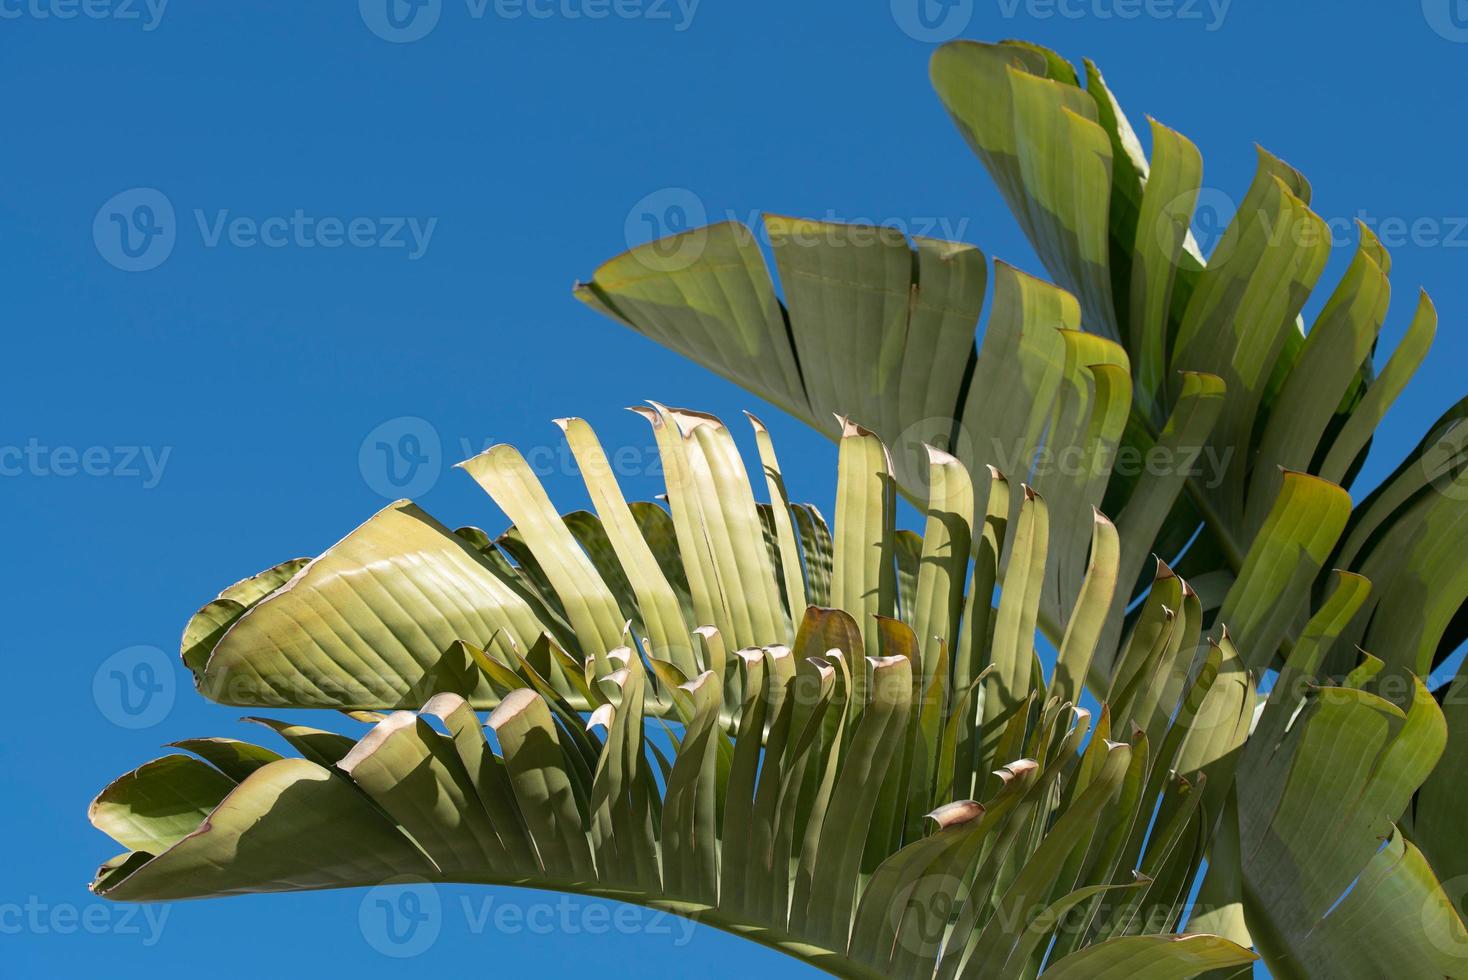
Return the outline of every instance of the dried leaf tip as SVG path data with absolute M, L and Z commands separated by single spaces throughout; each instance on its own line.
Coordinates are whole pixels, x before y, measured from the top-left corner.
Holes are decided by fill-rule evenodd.
M 529 707 L 539 696 L 533 690 L 526 688 L 521 688 L 509 693 L 491 713 L 486 722 L 487 726 L 496 730 L 513 719 Z
M 959 462 L 955 456 L 944 450 L 927 443 L 923 443 L 930 465 L 939 466 L 944 466 L 954 464 Z
M 351 774 L 356 766 L 371 755 L 398 730 L 416 724 L 419 717 L 412 711 L 396 711 L 380 722 L 359 741 L 350 750 L 335 766 L 344 773 Z
M 969 823 L 983 816 L 986 811 L 983 805 L 974 800 L 962 800 L 949 803 L 939 807 L 926 815 L 926 818 L 934 822 L 938 829 L 944 829 Z

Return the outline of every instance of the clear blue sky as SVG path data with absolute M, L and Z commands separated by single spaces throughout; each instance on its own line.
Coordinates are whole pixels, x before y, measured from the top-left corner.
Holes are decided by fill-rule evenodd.
M 942 230 L 1037 272 L 1031 250 L 930 92 L 916 3 L 664 2 L 438 0 L 399 27 L 370 2 L 221 4 L 111 0 L 0 0 L 8 152 L 0 163 L 6 377 L 0 395 L 3 492 L 7 559 L 0 574 L 11 726 L 0 746 L 7 852 L 0 875 L 0 973 L 66 977 L 102 961 L 115 976 L 173 975 L 207 966 L 212 977 L 315 976 L 399 968 L 373 948 L 373 903 L 358 891 L 174 905 L 163 922 L 94 901 L 83 886 L 114 845 L 86 824 L 85 805 L 101 786 L 179 737 L 220 734 L 271 741 L 195 695 L 171 659 L 186 616 L 223 586 L 287 557 L 317 553 L 383 504 L 381 467 L 358 453 L 369 433 L 389 419 L 422 418 L 440 443 L 441 476 L 424 480 L 419 501 L 444 521 L 500 529 L 502 517 L 452 462 L 495 441 L 542 451 L 553 496 L 568 508 L 584 503 L 575 474 L 556 463 L 554 416 L 586 416 L 611 446 L 649 447 L 643 423 L 620 409 L 647 397 L 733 416 L 750 406 L 772 424 L 795 497 L 829 503 L 834 447 L 730 386 L 585 309 L 570 298 L 571 282 L 646 233 L 638 202 L 695 199 L 710 219 L 768 211 Z M 1149 113 L 1195 139 L 1207 158 L 1207 184 L 1237 196 L 1249 181 L 1256 140 L 1308 173 L 1325 217 L 1436 222 L 1441 232 L 1393 248 L 1397 294 L 1383 349 L 1400 337 L 1417 285 L 1429 287 L 1443 316 L 1435 357 L 1390 417 L 1361 485 L 1370 486 L 1462 390 L 1468 296 L 1468 140 L 1456 112 L 1468 57 L 1468 21 L 1440 3 L 1214 1 L 977 0 L 951 8 L 973 38 L 1025 37 L 1098 62 L 1135 121 Z M 568 975 L 592 968 L 604 976 L 802 976 L 811 972 L 719 932 L 610 914 L 500 891 L 444 889 L 437 936 L 408 967 Z M 154 662 L 139 645 L 169 652 L 151 717 L 125 715 L 110 677 Z M 655 479 L 626 477 L 629 496 L 656 493 Z M 126 249 L 112 214 L 131 222 Z

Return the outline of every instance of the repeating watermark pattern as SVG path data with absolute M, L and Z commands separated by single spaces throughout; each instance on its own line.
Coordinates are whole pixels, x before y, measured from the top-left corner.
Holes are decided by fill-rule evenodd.
M 1373 232 L 1384 248 L 1459 249 L 1468 248 L 1468 215 L 1377 215 L 1363 208 L 1349 215 L 1318 215 L 1297 210 L 1259 209 L 1247 223 L 1239 213 L 1239 205 L 1227 192 L 1206 186 L 1194 194 L 1182 194 L 1165 205 L 1159 214 L 1155 229 L 1157 244 L 1166 252 L 1172 249 L 1178 226 L 1189 221 L 1188 207 L 1192 207 L 1190 229 L 1198 248 L 1210 266 L 1219 266 L 1231 259 L 1243 239 L 1238 233 L 1227 235 L 1230 226 L 1252 229 L 1251 234 L 1262 233 L 1265 244 L 1270 247 L 1288 244 L 1309 248 L 1323 243 L 1334 249 L 1354 246 L 1358 241 L 1361 226 Z
M 1468 43 L 1468 0 L 1422 0 L 1422 11 L 1427 22 L 1433 31 L 1446 40 L 1457 43 Z
M 390 679 L 377 674 L 364 674 L 360 677 L 344 673 L 331 675 L 309 670 L 299 676 L 265 679 L 232 672 L 218 682 L 217 690 L 222 701 L 266 707 L 292 707 L 333 708 L 345 705 L 364 706 L 404 700 L 422 704 L 440 691 L 441 679 L 430 671 L 406 693 Z
M 444 441 L 434 424 L 418 416 L 401 416 L 382 422 L 365 436 L 358 449 L 358 465 L 364 480 L 372 491 L 389 500 L 421 497 L 434 487 L 442 474 L 445 460 Z M 568 443 L 563 441 L 555 444 L 544 444 L 522 449 L 522 455 L 531 472 L 538 477 L 581 475 L 582 471 Z M 611 475 L 618 477 L 663 476 L 661 458 L 655 446 L 635 446 L 623 445 L 607 451 L 606 456 Z M 495 445 L 495 440 L 460 436 L 452 443 L 460 460 L 472 458 Z
M 432 948 L 444 931 L 450 910 L 470 935 L 494 934 L 517 936 L 636 935 L 667 938 L 676 948 L 691 943 L 697 923 L 664 911 L 592 899 L 562 893 L 531 901 L 493 895 L 459 896 L 458 903 L 445 904 L 437 887 L 423 879 L 407 877 L 369 889 L 358 908 L 358 926 L 368 946 L 385 956 L 398 959 L 416 957 Z
M 468 20 L 477 22 L 489 18 L 508 21 L 531 20 L 601 21 L 609 19 L 636 20 L 668 24 L 673 31 L 681 33 L 691 26 L 701 0 L 463 0 L 463 13 Z M 443 17 L 445 0 L 358 0 L 359 15 L 372 34 L 392 43 L 409 43 L 423 39 L 433 32 Z
M 691 267 L 701 259 L 707 245 L 711 224 L 725 224 L 752 243 L 766 238 L 759 210 L 710 212 L 699 195 L 686 187 L 671 187 L 652 191 L 634 204 L 624 220 L 624 241 L 638 262 L 658 272 L 674 272 Z M 781 237 L 780 245 L 802 247 L 862 248 L 889 243 L 894 233 L 908 238 L 919 237 L 961 241 L 967 230 L 970 219 L 935 216 L 886 216 L 845 215 L 829 209 L 822 215 L 808 217 L 790 226 Z
M 1183 476 L 1210 490 L 1222 485 L 1236 451 L 1232 448 L 1208 445 L 1176 446 L 1155 445 L 1145 448 L 1123 443 L 1109 448 L 1092 439 L 1064 446 L 1045 444 L 1035 446 L 1023 439 L 1007 439 L 979 434 L 948 416 L 934 416 L 912 423 L 887 443 L 903 485 L 920 498 L 931 491 L 929 446 L 958 458 L 976 479 L 986 464 L 996 467 L 1014 486 L 1021 482 L 1040 484 L 1045 477 L 1088 478 L 1111 474 L 1126 478 Z
M 1264 686 L 1263 693 L 1273 701 L 1288 701 L 1294 704 L 1304 700 L 1323 705 L 1351 705 L 1359 702 L 1357 691 L 1363 689 L 1385 700 L 1398 705 L 1410 704 L 1415 695 L 1419 678 L 1410 672 L 1391 670 L 1381 670 L 1362 685 L 1347 688 L 1336 679 L 1323 679 L 1318 675 L 1299 674 L 1291 675 L 1291 683 L 1285 686 L 1279 677 L 1275 677 L 1273 686 Z M 1458 707 L 1468 704 L 1468 685 L 1453 683 L 1451 677 L 1432 691 L 1441 708 Z M 1420 678 L 1425 683 L 1431 684 L 1431 678 Z
M 103 446 L 99 445 L 80 447 L 68 445 L 48 446 L 33 436 L 23 444 L 0 445 L 0 478 L 32 477 L 37 478 L 112 478 L 140 480 L 143 489 L 153 489 L 159 485 L 172 452 L 172 446 L 157 447 L 134 445 Z
M 1065 446 L 1033 445 L 990 438 L 987 455 L 979 453 L 980 441 L 962 425 L 952 439 L 945 437 L 954 424 L 952 418 L 926 420 L 909 426 L 890 446 L 894 456 L 900 455 L 905 471 L 921 485 L 929 466 L 925 443 L 955 455 L 972 468 L 990 463 L 1013 480 L 1035 481 L 1047 476 L 1081 477 L 1109 473 L 1126 477 L 1184 475 L 1208 490 L 1222 485 L 1234 455 L 1234 448 L 1206 445 L 1181 447 L 1120 445 L 1110 449 L 1090 443 Z M 457 458 L 465 461 L 493 447 L 497 440 L 462 437 L 446 441 L 432 423 L 418 416 L 401 416 L 381 422 L 364 437 L 358 449 L 358 467 L 369 489 L 388 500 L 421 497 L 435 486 L 444 469 L 446 443 L 457 450 Z M 655 445 L 623 445 L 605 450 L 606 472 L 586 473 L 566 441 L 519 448 L 529 471 L 539 478 L 565 477 L 635 479 L 644 478 L 667 479 L 661 455 Z
M 1192 479 L 1202 488 L 1215 489 L 1222 485 L 1234 455 L 1234 448 L 1209 445 L 1171 447 L 1157 444 L 1147 448 L 1124 444 L 1111 448 L 1090 442 L 1059 446 L 1045 445 L 1031 447 L 1022 442 L 990 438 L 987 456 L 981 459 L 975 454 L 976 440 L 961 425 L 951 448 L 945 448 L 973 467 L 985 463 L 993 465 L 1012 480 L 1038 480 L 1046 476 L 1079 477 L 1098 476 L 1108 473 L 1126 478 L 1180 476 Z
M 137 730 L 153 727 L 165 719 L 173 708 L 177 688 L 174 661 L 156 646 L 138 645 L 119 650 L 103 661 L 94 674 L 92 688 L 94 702 L 103 716 L 115 725 L 124 729 Z
M 360 249 L 378 248 L 390 250 L 403 249 L 409 261 L 416 261 L 426 254 L 438 221 L 438 217 L 395 216 L 317 217 L 297 207 L 290 214 L 259 217 L 244 215 L 232 216 L 228 209 L 217 209 L 211 215 L 198 208 L 192 212 L 205 248 L 218 248 L 222 243 L 244 249 L 259 247 L 278 249 L 288 247 L 334 249 L 344 247 Z
M 1173 21 L 1200 25 L 1208 32 L 1215 32 L 1223 26 L 1234 0 L 994 0 L 1002 19 L 1065 20 L 1127 21 L 1146 20 Z
M 1234 0 L 983 0 L 985 11 L 1005 20 L 1073 20 L 1120 21 L 1153 20 L 1197 24 L 1208 32 L 1215 32 L 1224 25 Z M 891 14 L 898 27 L 912 39 L 925 43 L 941 43 L 956 38 L 968 28 L 975 12 L 975 0 L 891 0 Z
M 945 42 L 956 38 L 966 30 L 973 16 L 975 0 L 891 0 L 890 7 L 893 20 L 906 35 L 921 43 L 934 44 Z
M 952 923 L 961 915 L 973 896 L 972 881 L 956 875 L 926 875 L 896 891 L 887 909 L 888 928 L 894 933 L 896 945 L 909 954 L 932 958 L 939 954 Z M 1058 937 L 1084 936 L 1095 921 L 1104 921 L 1111 915 L 1129 916 L 1139 923 L 1142 933 L 1167 931 L 1173 910 L 1167 907 L 1154 909 L 1145 917 L 1138 919 L 1140 892 L 1119 888 L 1093 900 L 1094 904 L 1087 904 L 1056 914 L 1053 906 L 1042 902 L 1000 906 L 993 911 L 994 921 L 1009 935 L 1019 935 L 1030 929 L 1043 934 L 1054 930 Z
M 149 948 L 156 946 L 161 939 L 172 909 L 170 904 L 139 904 L 96 902 L 79 905 L 69 902 L 51 903 L 31 894 L 24 902 L 0 902 L 0 935 L 69 936 L 80 934 L 136 937 L 142 946 Z
M 98 21 L 106 20 L 139 25 L 144 32 L 151 32 L 161 24 L 169 0 L 0 0 L 0 20 L 69 21 L 79 19 Z
M 229 208 L 192 209 L 192 225 L 203 248 L 336 250 L 342 248 L 402 251 L 409 262 L 419 260 L 427 253 L 439 218 L 401 215 L 375 216 L 316 215 L 298 207 L 285 213 L 262 216 L 233 214 Z M 126 272 L 142 272 L 157 268 L 173 253 L 180 230 L 171 200 L 155 188 L 131 188 L 110 198 L 98 211 L 93 222 L 93 240 L 100 255 L 112 265 Z
M 1145 475 L 1156 477 L 1180 475 L 1192 479 L 1204 489 L 1216 489 L 1222 485 L 1234 453 L 1234 447 L 1199 446 L 1173 447 L 1155 445 L 1144 450 L 1134 445 L 1121 445 L 1110 453 L 1085 445 L 1078 444 L 1062 447 L 1043 446 L 1037 452 L 1029 470 L 1034 478 L 1050 475 L 1074 477 L 1106 473 L 1129 478 Z M 994 449 L 996 459 L 1002 459 L 1003 447 L 996 442 Z M 1019 468 L 1007 470 L 1001 462 L 995 462 L 1002 472 L 1025 472 Z

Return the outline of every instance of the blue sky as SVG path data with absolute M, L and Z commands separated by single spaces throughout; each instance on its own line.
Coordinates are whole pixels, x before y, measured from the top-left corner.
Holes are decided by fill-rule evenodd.
M 626 492 L 643 498 L 658 491 L 645 424 L 621 408 L 649 397 L 736 417 L 751 407 L 772 426 L 794 498 L 830 503 L 835 448 L 742 392 L 585 309 L 569 296 L 573 281 L 684 210 L 713 219 L 770 212 L 880 222 L 977 243 L 991 255 L 1039 272 L 1030 249 L 928 87 L 925 61 L 937 36 L 1025 37 L 1098 62 L 1135 121 L 1150 113 L 1200 144 L 1208 185 L 1236 198 L 1251 177 L 1256 140 L 1305 171 L 1323 216 L 1404 229 L 1393 249 L 1397 292 L 1382 351 L 1400 338 L 1417 286 L 1429 288 L 1443 318 L 1434 357 L 1388 419 L 1359 487 L 1370 487 L 1464 389 L 1468 195 L 1461 168 L 1468 137 L 1452 112 L 1468 60 L 1465 4 L 1234 0 L 980 0 L 800 3 L 737 0 L 429 0 L 420 11 L 374 3 L 167 4 L 151 0 L 0 0 L 10 150 L 0 164 L 6 364 L 0 419 L 8 559 L 0 573 L 13 733 L 0 744 L 7 789 L 0 822 L 11 845 L 0 876 L 0 960 L 10 976 L 72 976 L 103 958 L 119 977 L 207 968 L 217 978 L 397 968 L 375 894 L 359 891 L 183 904 L 144 912 L 93 901 L 84 885 L 114 845 L 87 825 L 84 808 L 98 788 L 179 737 L 220 734 L 271 741 L 195 695 L 171 658 L 186 617 L 223 586 L 280 560 L 321 551 L 397 493 L 372 448 L 382 437 L 425 458 L 415 496 L 444 522 L 500 529 L 503 518 L 453 462 L 498 441 L 541 454 L 551 495 L 569 510 L 585 501 L 551 418 L 582 415 L 627 456 Z M 461 888 L 396 906 L 437 924 L 408 966 L 603 975 L 803 976 L 812 972 L 716 931 L 551 896 Z M 117 677 L 156 689 L 151 701 L 127 692 Z

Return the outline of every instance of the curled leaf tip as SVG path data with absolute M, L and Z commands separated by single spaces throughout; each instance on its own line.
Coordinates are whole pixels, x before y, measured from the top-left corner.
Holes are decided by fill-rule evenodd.
M 615 707 L 609 703 L 605 703 L 598 706 L 590 715 L 585 726 L 587 731 L 592 731 L 599 726 L 610 731 L 615 715 Z

